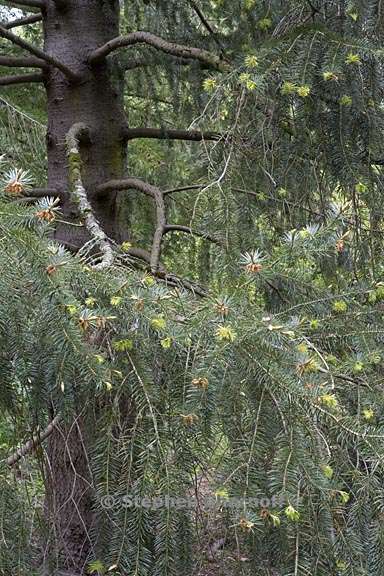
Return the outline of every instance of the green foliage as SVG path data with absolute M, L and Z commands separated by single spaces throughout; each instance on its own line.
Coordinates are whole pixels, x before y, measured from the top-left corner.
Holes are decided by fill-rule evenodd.
M 117 565 L 123 574 L 172 574 L 183 561 L 190 528 L 183 544 L 180 523 L 187 527 L 192 518 L 189 509 L 123 507 L 123 498 L 183 497 L 192 489 L 196 475 L 211 467 L 213 455 L 224 436 L 226 444 L 218 469 L 230 497 L 243 499 L 243 508 L 231 510 L 229 525 L 256 563 L 272 563 L 278 570 L 289 571 L 292 564 L 291 548 L 299 538 L 300 565 L 319 574 L 330 573 L 339 561 L 362 569 L 373 556 L 367 553 L 366 531 L 374 548 L 380 546 L 375 521 L 378 516 L 377 499 L 382 473 L 383 430 L 380 387 L 382 316 L 366 296 L 376 287 L 364 279 L 348 284 L 344 276 L 341 297 L 338 286 L 321 284 L 315 262 L 335 252 L 335 239 L 344 219 L 334 216 L 327 226 L 315 226 L 281 239 L 255 272 L 246 261 L 231 263 L 237 271 L 237 283 L 213 299 L 198 300 L 183 290 L 147 281 L 142 274 L 129 269 L 123 259 L 106 272 L 94 272 L 85 259 L 73 256 L 45 238 L 52 223 L 42 222 L 33 206 L 24 208 L 5 199 L 0 208 L 0 227 L 6 248 L 1 254 L 0 307 L 1 372 L 3 391 L 1 401 L 8 414 L 28 413 L 28 427 L 46 426 L 47 414 L 42 408 L 48 396 L 69 422 L 79 403 L 90 402 L 95 406 L 88 424 L 93 429 L 92 468 L 100 522 L 107 534 L 101 535 L 97 560 L 105 566 Z M 289 304 L 283 300 L 277 313 L 267 312 L 266 288 L 288 277 L 292 291 Z M 262 513 L 249 506 L 247 498 L 276 498 L 278 504 Z M 113 496 L 117 503 L 108 511 L 102 504 L 106 496 Z M 348 308 L 341 313 L 334 305 L 348 300 Z M 9 482 L 9 472 L 2 470 L 2 484 Z M 356 362 L 365 369 L 356 373 Z M 161 345 L 169 337 L 170 346 Z M 375 560 L 380 567 L 380 553 Z
M 197 537 L 195 510 L 123 505 L 138 499 L 186 497 L 206 475 L 224 499 L 238 498 L 241 505 L 222 514 L 229 548 L 237 553 L 236 571 L 245 574 L 380 576 L 384 572 L 382 507 L 384 416 L 382 399 L 384 278 L 382 232 L 382 16 L 379 2 L 302 2 L 270 2 L 268 12 L 263 3 L 246 0 L 201 2 L 205 14 L 215 24 L 216 36 L 205 31 L 188 2 L 126 2 L 123 29 L 145 28 L 173 40 L 216 49 L 218 39 L 233 67 L 225 76 L 196 67 L 159 66 L 152 48 L 141 52 L 156 68 L 132 70 L 126 78 L 125 102 L 132 123 L 222 130 L 227 143 L 209 145 L 138 141 L 130 146 L 130 171 L 165 188 L 193 183 L 202 187 L 166 196 L 169 221 L 189 224 L 221 241 L 218 245 L 177 234 L 167 237 L 162 260 L 171 271 L 208 284 L 209 296 L 199 299 L 176 281 L 176 288 L 135 268 L 128 254 L 130 246 L 147 248 L 153 229 L 152 206 L 132 192 L 129 239 L 111 268 L 103 272 L 93 270 L 94 255 L 85 249 L 75 256 L 49 238 L 59 217 L 58 206 L 45 200 L 37 204 L 16 203 L 4 194 L 0 206 L 0 230 L 3 248 L 0 254 L 0 354 L 1 406 L 0 448 L 3 458 L 33 430 L 47 426 L 52 404 L 70 425 L 80 406 L 87 406 L 87 431 L 92 431 L 89 453 L 97 521 L 95 557 L 89 559 L 89 572 L 147 576 L 192 574 Z M 3 459 L 0 477 L 2 500 L 1 517 L 6 536 L 0 543 L 0 572 L 28 574 L 36 554 L 34 513 L 41 505 L 42 493 L 27 514 L 25 484 L 15 483 Z M 33 146 L 41 145 L 41 126 L 10 102 L 1 107 L 2 145 L 10 166 L 30 166 L 38 179 L 45 161 Z M 251 499 L 269 499 L 272 505 L 253 507 Z M 36 484 L 40 470 L 24 463 Z

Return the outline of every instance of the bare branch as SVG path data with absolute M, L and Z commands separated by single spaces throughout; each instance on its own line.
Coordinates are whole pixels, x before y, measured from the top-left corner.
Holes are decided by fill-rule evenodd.
M 223 52 L 224 51 L 224 47 L 220 41 L 217 37 L 215 32 L 200 8 L 194 0 L 189 0 L 189 4 L 190 4 L 192 8 L 198 16 L 200 20 L 204 26 L 212 36 L 214 40 L 220 48 Z
M 0 76 L 0 86 L 7 86 L 16 84 L 31 83 L 40 83 L 44 82 L 44 78 L 43 74 L 39 73 L 33 73 L 31 74 L 27 74 L 8 76 Z
M 197 60 L 210 67 L 222 71 L 228 70 L 228 64 L 219 57 L 203 49 L 181 45 L 167 41 L 151 33 L 143 31 L 138 31 L 124 36 L 116 37 L 91 53 L 89 60 L 90 64 L 96 64 L 106 58 L 112 52 L 120 48 L 143 43 L 151 46 L 165 53 L 175 56 L 188 59 Z
M 37 23 L 42 21 L 42 15 L 40 14 L 36 14 L 26 17 L 14 20 L 8 22 L 3 24 L 6 29 L 10 29 L 21 26 Z
M 118 180 L 112 180 L 101 185 L 97 188 L 97 192 L 101 194 L 114 191 L 132 189 L 138 190 L 148 195 L 154 200 L 156 209 L 156 226 L 153 238 L 150 256 L 150 265 L 152 273 L 159 271 L 162 242 L 164 235 L 170 232 L 177 231 L 200 237 L 219 245 L 221 244 L 219 240 L 203 232 L 196 231 L 187 226 L 168 224 L 166 222 L 166 216 L 164 199 L 164 195 L 181 189 L 170 190 L 163 192 L 159 188 L 139 179 L 133 178 Z M 196 188 L 196 186 L 181 188 L 183 189 Z M 142 255 L 137 257 L 145 260 Z
M 138 247 L 130 247 L 126 253 L 130 256 L 136 259 L 138 259 L 142 261 L 147 263 L 149 266 L 150 262 L 150 252 L 142 248 Z
M 203 297 L 207 296 L 207 291 L 202 287 L 193 283 L 186 279 L 180 277 L 167 271 L 161 263 L 159 263 L 158 270 L 153 273 L 154 276 L 168 285 L 179 288 L 184 288 L 196 295 Z M 144 249 L 133 247 L 128 250 L 127 254 L 133 258 L 140 260 L 148 265 L 146 269 L 150 270 L 151 254 Z
M 154 197 L 160 190 L 156 187 L 144 181 L 137 178 L 125 178 L 127 179 L 115 180 L 111 180 L 103 184 L 98 186 L 97 193 L 101 194 L 106 192 L 127 190 L 130 189 L 135 189 L 140 191 L 152 197 Z
M 128 140 L 140 138 L 148 138 L 170 140 L 200 141 L 205 140 L 219 140 L 223 137 L 219 133 L 213 132 L 203 132 L 195 130 L 182 130 L 159 128 L 161 129 L 144 127 L 142 128 L 134 128 L 127 131 Z
M 159 266 L 161 250 L 161 245 L 164 232 L 164 228 L 166 223 L 164 198 L 162 192 L 159 188 L 139 179 L 133 178 L 126 178 L 128 179 L 116 180 L 112 180 L 99 186 L 96 191 L 101 194 L 106 192 L 119 190 L 136 189 L 150 196 L 154 200 L 156 209 L 156 226 L 153 238 L 151 253 L 151 261 L 150 263 L 152 272 L 156 272 Z
M 154 275 L 158 278 L 164 280 L 166 283 L 179 288 L 185 288 L 191 292 L 195 295 L 202 297 L 207 297 L 208 293 L 204 288 L 174 274 L 166 272 L 159 270 Z
M 175 232 L 173 231 L 179 232 L 188 233 L 187 234 L 203 238 L 213 243 L 220 245 L 221 243 L 219 240 L 210 235 L 206 233 L 197 231 L 187 226 L 180 225 L 174 224 L 166 224 L 164 228 L 164 235 L 170 232 Z
M 37 8 L 44 9 L 46 4 L 44 0 L 7 0 L 9 3 L 26 7 Z
M 9 467 L 13 467 L 18 461 L 31 452 L 52 434 L 60 420 L 62 416 L 57 415 L 50 423 L 45 430 L 37 434 L 11 455 L 7 458 L 6 462 Z
M 195 190 L 199 189 L 204 188 L 208 185 L 206 184 L 198 184 L 194 185 L 189 185 L 175 188 L 162 191 L 164 196 L 172 194 L 178 192 L 182 191 Z
M 0 56 L 0 66 L 13 67 L 32 67 L 43 68 L 41 69 L 47 68 L 48 64 L 43 60 L 38 58 L 32 57 L 20 57 L 4 56 Z
M 62 71 L 71 81 L 79 81 L 80 77 L 65 65 L 51 56 L 47 54 L 42 50 L 38 48 L 26 41 L 22 38 L 14 34 L 10 31 L 5 28 L 4 26 L 0 25 L 0 37 L 10 40 L 13 44 L 17 45 L 24 49 L 28 51 L 32 54 L 43 60 Z
M 56 189 L 52 188 L 35 188 L 33 189 L 26 189 L 25 193 L 27 197 L 35 198 L 50 197 L 58 197 L 61 195 L 60 194 Z
M 93 213 L 93 211 L 82 182 L 81 172 L 80 139 L 88 136 L 88 127 L 84 124 L 78 123 L 73 125 L 67 134 L 66 139 L 67 153 L 70 160 L 71 171 L 71 175 L 73 182 L 73 193 L 74 200 L 84 221 L 85 226 L 90 234 L 92 238 L 96 240 L 101 252 L 102 256 L 101 262 L 94 266 L 95 269 L 102 270 L 112 265 L 114 258 L 112 247 L 107 237 Z
M 162 241 L 165 229 L 166 223 L 166 216 L 164 199 L 161 191 L 158 188 L 154 199 L 156 208 L 156 226 L 153 238 L 151 253 L 151 260 L 150 264 L 152 273 L 157 272 L 159 267 L 161 252 L 162 245 Z

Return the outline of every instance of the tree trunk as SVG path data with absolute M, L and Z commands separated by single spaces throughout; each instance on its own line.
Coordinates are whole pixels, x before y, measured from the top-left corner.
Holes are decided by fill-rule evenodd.
M 45 52 L 55 57 L 81 76 L 80 82 L 70 82 L 62 72 L 52 67 L 46 74 L 46 83 L 48 115 L 47 149 L 48 161 L 48 187 L 57 189 L 62 199 L 62 209 L 67 220 L 73 220 L 78 216 L 76 206 L 70 201 L 70 176 L 65 140 L 68 132 L 75 123 L 83 123 L 90 129 L 90 140 L 81 145 L 83 183 L 95 214 L 105 232 L 111 237 L 120 240 L 116 218 L 116 193 L 108 192 L 103 198 L 95 194 L 96 187 L 106 181 L 122 177 L 125 169 L 126 143 L 126 122 L 118 83 L 114 84 L 114 71 L 111 63 L 103 62 L 92 67 L 87 64 L 89 53 L 119 34 L 119 0 L 67 0 L 62 10 L 52 1 L 48 2 L 44 17 Z M 86 567 L 91 558 L 92 548 L 93 499 L 92 480 L 87 459 L 87 445 L 83 416 L 70 429 L 62 429 L 53 434 L 48 445 L 46 482 L 47 493 L 46 508 L 50 531 L 48 553 L 49 574 L 64 574 L 78 576 L 86 572 Z M 61 224 L 56 233 L 57 240 L 77 248 L 88 239 L 83 228 Z M 86 403 L 80 401 L 79 413 Z
M 118 82 L 114 82 L 113 65 L 105 61 L 90 67 L 87 61 L 90 52 L 119 34 L 119 0 L 68 0 L 64 9 L 57 9 L 54 2 L 49 2 L 44 19 L 45 51 L 59 60 L 81 76 L 80 82 L 70 82 L 61 71 L 51 67 L 47 77 L 48 123 L 47 142 L 48 164 L 48 187 L 57 189 L 63 199 L 62 206 L 66 217 L 72 219 L 76 214 L 76 207 L 71 204 L 69 192 L 69 173 L 65 137 L 72 125 L 76 123 L 83 123 L 90 128 L 90 141 L 82 146 L 83 182 L 97 218 L 107 234 L 116 238 L 116 193 L 111 192 L 102 197 L 95 197 L 96 186 L 106 181 L 122 177 L 125 165 L 127 136 L 122 96 Z M 58 229 L 57 238 L 68 244 L 80 245 L 84 240 L 84 232 L 80 233 L 77 227 L 66 226 Z
M 46 485 L 46 500 L 45 504 L 48 529 L 47 540 L 45 546 L 43 567 L 44 575 L 69 576 L 77 576 L 86 572 L 87 565 L 91 558 L 93 546 L 94 527 L 93 500 L 94 496 L 91 471 L 89 467 L 87 448 L 88 443 L 82 418 L 76 418 L 72 426 L 68 427 L 59 426 L 55 432 L 50 437 L 47 448 Z

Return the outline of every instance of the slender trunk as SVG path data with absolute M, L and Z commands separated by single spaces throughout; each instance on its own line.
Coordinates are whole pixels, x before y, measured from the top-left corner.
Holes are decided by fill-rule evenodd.
M 67 0 L 64 10 L 57 9 L 53 1 L 48 2 L 44 17 L 45 51 L 58 59 L 83 77 L 79 83 L 71 83 L 59 70 L 51 68 L 46 77 L 48 116 L 47 149 L 48 161 L 48 187 L 57 189 L 62 198 L 62 209 L 67 220 L 76 219 L 77 211 L 70 198 L 70 183 L 65 136 L 74 123 L 84 123 L 90 128 L 90 140 L 82 145 L 83 182 L 97 218 L 108 235 L 119 240 L 116 212 L 116 194 L 110 192 L 103 197 L 96 197 L 96 187 L 106 181 L 122 177 L 124 173 L 126 144 L 126 125 L 119 85 L 113 82 L 114 74 L 112 66 L 104 62 L 91 67 L 85 61 L 91 51 L 119 34 L 119 0 Z M 75 419 L 74 425 L 68 429 L 62 429 L 53 434 L 49 442 L 47 457 L 46 485 L 47 491 L 46 509 L 50 532 L 47 549 L 51 564 L 48 573 L 78 576 L 84 573 L 92 554 L 93 522 L 93 497 L 92 480 L 87 459 L 87 435 L 84 423 L 87 419 L 85 414 L 81 419 Z M 85 230 L 79 226 L 61 225 L 56 232 L 57 239 L 68 245 L 79 246 L 87 239 Z M 87 403 L 79 398 L 79 414 Z

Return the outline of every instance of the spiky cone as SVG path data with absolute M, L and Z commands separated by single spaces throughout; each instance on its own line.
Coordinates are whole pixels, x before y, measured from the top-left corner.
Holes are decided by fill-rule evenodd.
M 46 221 L 50 223 L 51 222 L 54 220 L 55 220 L 55 215 L 53 211 L 49 209 L 46 209 L 36 212 L 36 216 L 38 219 Z
M 196 387 L 201 389 L 206 390 L 208 387 L 209 382 L 207 378 L 203 377 L 198 377 L 200 378 L 194 378 L 192 381 L 192 385 Z
M 261 263 L 250 263 L 245 266 L 246 271 L 253 274 L 257 273 L 261 271 L 263 267 Z

